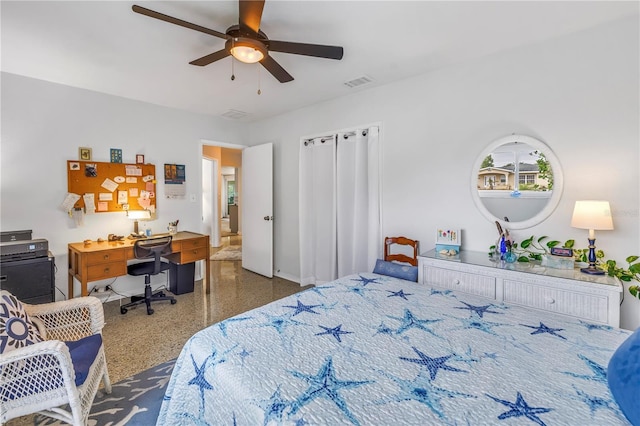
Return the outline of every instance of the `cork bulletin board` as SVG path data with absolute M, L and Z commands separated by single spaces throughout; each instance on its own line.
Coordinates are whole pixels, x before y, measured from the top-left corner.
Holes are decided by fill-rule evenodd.
M 67 160 L 68 192 L 80 196 L 79 200 L 75 202 L 74 208 L 84 208 L 86 212 L 92 211 L 96 213 L 113 212 L 121 212 L 125 210 L 141 210 L 146 209 L 154 213 L 156 208 L 156 185 L 155 164 L 129 164 L 104 162 Z

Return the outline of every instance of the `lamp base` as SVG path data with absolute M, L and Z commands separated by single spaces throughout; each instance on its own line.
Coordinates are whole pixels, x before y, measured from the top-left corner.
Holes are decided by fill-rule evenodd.
M 604 275 L 605 272 L 594 267 L 590 267 L 592 266 L 585 268 L 581 268 L 580 271 L 586 274 L 595 275 Z

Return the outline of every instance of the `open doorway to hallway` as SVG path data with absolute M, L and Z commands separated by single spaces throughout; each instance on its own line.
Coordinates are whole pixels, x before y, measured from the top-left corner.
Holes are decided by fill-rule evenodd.
M 217 144 L 211 141 L 211 144 L 202 144 L 203 170 L 203 212 L 202 216 L 203 222 L 203 230 L 211 236 L 210 240 L 212 248 L 220 248 L 225 244 L 224 238 L 231 236 L 240 236 L 242 232 L 241 204 L 242 192 L 241 184 L 242 164 L 242 149 L 227 147 L 228 144 Z M 237 243 L 241 243 L 240 237 Z

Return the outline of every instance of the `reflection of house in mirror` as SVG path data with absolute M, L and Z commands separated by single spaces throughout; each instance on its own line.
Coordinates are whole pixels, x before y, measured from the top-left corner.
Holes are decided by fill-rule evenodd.
M 486 167 L 480 169 L 478 175 L 477 189 L 482 190 L 513 190 L 516 188 L 515 183 L 517 178 L 518 185 L 517 188 L 521 191 L 525 190 L 544 191 L 549 190 L 549 180 L 541 175 L 538 164 L 525 163 L 521 162 L 518 166 L 518 170 L 516 170 L 515 165 L 512 163 L 496 167 L 492 166 Z

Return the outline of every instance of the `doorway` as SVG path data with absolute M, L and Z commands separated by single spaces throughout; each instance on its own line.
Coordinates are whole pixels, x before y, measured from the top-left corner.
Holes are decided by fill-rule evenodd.
M 240 214 L 241 196 L 242 151 L 244 146 L 215 142 L 203 141 L 201 153 L 203 160 L 202 178 L 203 183 L 202 190 L 203 209 L 202 222 L 202 231 L 211 236 L 211 246 L 217 248 L 230 243 L 229 236 L 241 236 L 242 219 Z M 236 245 L 242 238 L 235 238 L 232 245 Z M 206 167 L 207 163 L 215 163 L 217 167 Z M 209 185 L 205 185 L 206 182 L 213 182 Z M 214 179 L 211 175 L 212 173 L 216 175 Z

